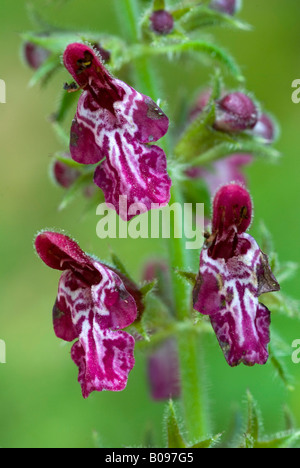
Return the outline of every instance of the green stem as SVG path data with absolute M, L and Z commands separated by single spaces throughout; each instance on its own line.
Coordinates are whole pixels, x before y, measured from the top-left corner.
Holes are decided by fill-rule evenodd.
M 208 432 L 206 391 L 203 374 L 203 351 L 200 346 L 201 335 L 193 327 L 189 328 L 185 327 L 177 337 L 179 357 L 182 392 L 181 400 L 187 434 L 190 441 L 197 442 L 206 437 Z M 177 318 L 180 321 L 192 321 L 191 312 L 191 299 L 192 293 L 190 285 L 174 271 L 174 267 L 184 271 L 188 271 L 191 264 L 189 258 L 191 251 L 187 251 L 185 245 L 186 240 L 183 234 L 182 237 L 178 239 L 174 237 L 169 240 L 169 258 L 172 275 L 174 296 Z M 171 203 L 179 203 L 183 206 L 180 190 L 175 181 L 172 188 L 172 192 Z M 175 222 L 179 219 L 174 217 L 174 233 L 176 228 Z

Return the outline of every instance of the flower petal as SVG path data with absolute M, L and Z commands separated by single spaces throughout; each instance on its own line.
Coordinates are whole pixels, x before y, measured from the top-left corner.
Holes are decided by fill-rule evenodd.
M 126 328 L 134 322 L 137 316 L 137 307 L 134 299 L 126 289 L 122 280 L 113 270 L 99 263 L 94 263 L 95 267 L 99 272 L 101 276 L 101 281 L 96 285 L 92 286 L 91 291 L 91 295 L 94 306 L 94 311 L 100 326 L 102 330 L 110 328 L 114 330 Z
M 135 343 L 134 338 L 127 333 L 122 331 L 113 332 L 109 330 L 102 331 L 97 323 L 90 323 L 89 327 L 85 327 L 79 341 L 74 344 L 71 351 L 71 356 L 74 362 L 79 368 L 78 382 L 81 384 L 83 397 L 87 398 L 91 392 L 96 391 L 108 390 L 113 391 L 121 391 L 126 387 L 129 373 L 133 368 L 135 361 L 133 352 Z
M 165 153 L 159 147 L 142 145 L 127 137 L 122 139 L 120 135 L 116 135 L 116 140 L 111 153 L 110 158 L 98 166 L 95 172 L 94 182 L 103 190 L 105 197 L 106 203 L 112 204 L 123 220 L 129 220 L 137 214 L 145 212 L 153 208 L 153 204 L 157 207 L 162 207 L 167 205 L 170 199 L 170 194 L 171 180 L 168 175 L 166 168 L 167 166 Z M 137 204 L 136 209 L 132 214 L 129 211 L 133 204 Z
M 51 268 L 63 271 L 71 269 L 82 279 L 83 283 L 96 284 L 100 281 L 100 274 L 94 266 L 94 260 L 83 252 L 77 243 L 69 237 L 61 233 L 48 231 L 44 231 L 36 237 L 35 242 L 36 251 L 45 264 Z

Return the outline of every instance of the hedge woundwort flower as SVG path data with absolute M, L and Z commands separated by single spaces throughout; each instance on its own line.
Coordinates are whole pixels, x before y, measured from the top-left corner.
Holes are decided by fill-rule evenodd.
M 119 206 L 119 196 L 127 196 L 127 206 L 140 202 L 148 211 L 154 203 L 161 207 L 169 203 L 171 182 L 167 172 L 166 155 L 160 147 L 148 144 L 158 140 L 166 134 L 170 122 L 167 117 L 152 99 L 138 92 L 123 82 L 114 78 L 110 75 L 93 49 L 81 43 L 73 43 L 66 48 L 63 59 L 65 66 L 79 86 L 83 91 L 78 103 L 77 112 L 71 128 L 70 150 L 72 158 L 79 163 L 88 164 L 100 163 L 95 170 L 94 182 L 103 190 L 106 202 L 114 206 L 121 218 L 129 221 L 133 215 L 129 215 L 128 210 Z
M 252 202 L 249 194 L 242 186 L 233 183 L 222 187 L 215 196 L 213 204 L 212 234 L 207 240 L 200 257 L 200 270 L 194 290 L 194 307 L 198 312 L 209 316 L 213 327 L 228 364 L 234 366 L 243 363 L 250 366 L 256 363 L 261 364 L 267 363 L 268 355 L 267 346 L 270 340 L 269 330 L 270 322 L 270 311 L 258 301 L 259 296 L 264 293 L 281 289 L 270 268 L 267 256 L 260 249 L 256 242 L 246 231 L 251 223 L 252 211 Z
M 137 306 L 133 297 L 128 291 L 119 275 L 110 268 L 82 251 L 76 242 L 61 233 L 53 232 L 41 232 L 34 241 L 37 253 L 47 266 L 63 272 L 59 282 L 58 294 L 53 311 L 53 323 L 56 336 L 68 342 L 76 341 L 73 345 L 71 352 L 71 357 L 80 370 L 78 380 L 81 385 L 83 397 L 87 398 L 91 392 L 104 390 L 121 391 L 126 387 L 128 376 L 135 363 L 133 351 L 135 342 L 134 338 L 126 332 L 120 330 L 132 324 L 137 316 Z

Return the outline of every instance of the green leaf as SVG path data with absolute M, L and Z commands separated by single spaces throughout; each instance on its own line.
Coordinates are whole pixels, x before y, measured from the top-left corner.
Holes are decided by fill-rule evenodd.
M 156 288 L 157 284 L 157 280 L 155 279 L 154 281 L 148 282 L 143 285 L 140 289 L 141 292 L 144 297 L 151 293 Z
M 187 446 L 181 434 L 180 428 L 177 419 L 173 402 L 170 400 L 167 405 L 165 416 L 165 422 L 167 437 L 167 448 L 186 448 Z
M 256 442 L 254 448 L 293 448 L 297 443 L 299 449 L 300 435 L 300 431 L 286 431 L 278 433 L 269 439 L 259 440 L 261 441 Z
M 189 160 L 189 164 L 194 167 L 199 165 L 200 166 L 217 161 L 218 160 L 231 154 L 238 153 L 249 153 L 260 158 L 270 162 L 273 162 L 278 160 L 280 156 L 280 153 L 272 147 L 264 145 L 259 142 L 255 140 L 249 140 L 249 141 L 241 139 L 234 142 L 223 142 L 212 148 L 204 152 L 190 161 Z
M 59 69 L 60 65 L 60 61 L 59 56 L 53 54 L 48 57 L 45 61 L 35 72 L 30 80 L 29 85 L 31 87 L 35 86 L 37 83 L 41 82 L 42 85 L 45 85 L 46 83 L 54 73 L 55 71 Z
M 222 436 L 222 434 L 217 434 L 217 435 L 201 441 L 195 444 L 188 448 L 213 448 L 220 440 Z
M 282 352 L 281 351 L 278 345 L 278 340 L 276 344 L 276 341 L 273 336 L 272 344 L 269 348 L 270 361 L 274 368 L 279 378 L 283 383 L 286 388 L 291 391 L 294 390 L 294 386 L 292 384 L 292 380 L 288 373 L 281 357 Z
M 255 442 L 254 443 L 258 441 L 260 424 L 259 416 L 256 404 L 250 391 L 248 389 L 247 393 L 248 409 L 248 420 L 247 424 L 246 435 L 249 441 L 251 440 Z
M 194 272 L 184 271 L 176 270 L 177 274 L 184 279 L 190 284 L 193 286 L 195 285 L 197 277 L 197 274 L 193 273 Z
M 229 27 L 237 29 L 246 30 L 252 30 L 251 26 L 235 18 L 234 16 L 223 14 L 215 10 L 206 7 L 202 5 L 198 5 L 190 9 L 185 15 L 181 15 L 181 19 L 179 24 L 185 32 L 193 32 L 198 30 L 201 28 L 209 26 L 222 26 Z
M 210 57 L 215 62 L 217 62 L 225 66 L 229 72 L 233 75 L 233 77 L 239 81 L 243 81 L 244 79 L 239 67 L 234 59 L 230 55 L 230 54 L 218 46 L 206 41 L 194 40 L 187 40 L 180 42 L 173 42 L 167 43 L 163 42 L 155 44 L 155 48 L 153 45 L 135 45 L 128 49 L 128 57 L 125 57 L 125 60 L 138 60 L 143 57 L 144 58 L 156 56 L 165 55 L 173 59 L 174 55 L 179 55 L 187 53 L 191 53 L 197 56 L 202 55 Z
M 51 118 L 55 121 L 59 123 L 63 122 L 68 112 L 72 107 L 78 100 L 80 96 L 80 92 L 68 92 L 64 90 L 63 89 L 61 96 L 58 107 L 54 114 L 52 114 Z
M 71 168 L 79 169 L 85 169 L 86 167 L 86 165 L 81 164 L 66 156 L 65 153 L 55 153 L 54 155 L 54 159 L 61 162 L 67 166 Z

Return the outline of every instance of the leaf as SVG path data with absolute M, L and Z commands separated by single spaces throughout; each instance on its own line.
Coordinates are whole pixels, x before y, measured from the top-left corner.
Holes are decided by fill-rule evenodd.
M 251 26 L 235 18 L 234 16 L 223 14 L 215 10 L 206 7 L 202 5 L 192 7 L 185 15 L 182 15 L 179 24 L 185 32 L 193 32 L 198 30 L 201 28 L 209 26 L 223 26 L 248 31 L 252 29 Z
M 54 156 L 55 160 L 62 162 L 62 163 L 71 168 L 80 169 L 86 168 L 86 165 L 81 164 L 75 161 L 71 158 L 64 155 L 66 153 L 55 153 Z
M 128 273 L 128 272 L 122 261 L 120 259 L 113 251 L 111 251 L 111 255 L 112 261 L 117 270 L 121 273 L 126 277 L 132 281 L 133 281 Z
M 148 282 L 143 285 L 140 289 L 141 292 L 144 297 L 146 296 L 154 290 L 156 290 L 155 289 L 157 285 L 157 280 L 155 279 L 154 281 Z
M 270 361 L 274 368 L 278 376 L 283 383 L 286 388 L 291 391 L 294 390 L 294 386 L 292 385 L 292 381 L 281 358 L 280 354 L 281 354 L 279 349 L 276 345 L 276 342 L 273 338 L 273 344 L 269 348 Z
M 293 448 L 293 447 L 297 442 L 298 444 L 298 449 L 299 447 L 300 435 L 300 431 L 286 431 L 278 433 L 277 434 L 273 436 L 273 438 L 261 440 L 257 442 L 256 443 L 254 447 L 255 448 Z
M 193 286 L 195 286 L 197 276 L 195 273 L 187 271 L 184 271 L 176 270 L 176 273 L 181 277 L 187 281 L 187 282 Z
M 142 58 L 164 55 L 171 57 L 177 54 L 192 53 L 198 55 L 198 54 L 210 57 L 214 61 L 216 61 L 225 66 L 237 81 L 243 81 L 244 79 L 239 67 L 236 62 L 231 56 L 231 55 L 220 47 L 206 41 L 194 40 L 187 40 L 181 42 L 159 43 L 155 44 L 155 48 L 151 45 L 135 45 L 128 49 L 128 57 L 124 60 L 138 60 Z
M 35 72 L 31 78 L 29 84 L 30 88 L 36 85 L 37 83 L 41 82 L 42 85 L 45 85 L 46 83 L 53 74 L 60 66 L 60 61 L 59 56 L 55 55 L 50 55 L 44 62 Z
M 186 448 L 187 446 L 182 436 L 176 416 L 173 402 L 170 400 L 167 405 L 165 417 L 165 422 L 167 437 L 167 448 Z
M 188 448 L 213 448 L 220 440 L 222 436 L 222 434 L 217 434 L 217 435 L 201 441 L 195 444 Z
M 188 163 L 193 167 L 200 165 L 199 166 L 214 162 L 222 158 L 231 154 L 240 153 L 248 153 L 261 158 L 267 161 L 272 162 L 276 161 L 280 158 L 280 153 L 272 147 L 263 145 L 255 140 L 251 140 L 247 141 L 237 139 L 236 142 L 223 142 L 197 156 Z
M 254 443 L 258 441 L 260 424 L 259 416 L 255 402 L 252 395 L 248 389 L 247 393 L 248 409 L 248 420 L 247 425 L 246 434 L 249 440 L 251 440 L 250 439 L 254 441 Z
M 58 107 L 54 114 L 52 114 L 51 118 L 55 121 L 59 123 L 63 122 L 68 112 L 77 101 L 78 101 L 80 93 L 76 92 L 68 92 L 64 90 L 63 89 L 61 96 Z

